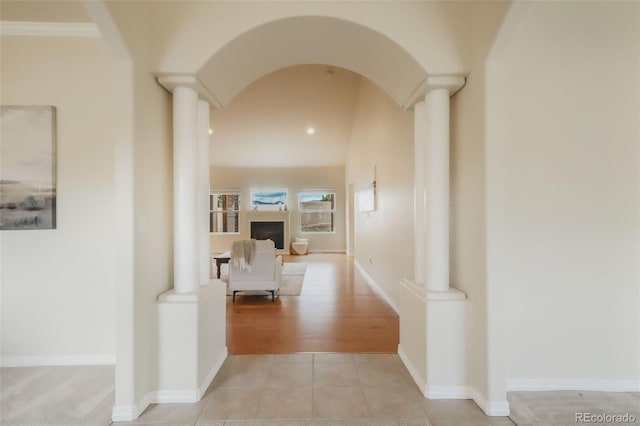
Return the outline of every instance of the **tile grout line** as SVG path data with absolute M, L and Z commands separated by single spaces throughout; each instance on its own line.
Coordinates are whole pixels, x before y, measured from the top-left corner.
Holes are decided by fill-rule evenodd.
M 356 374 L 358 381 L 358 387 L 364 401 L 367 414 L 368 417 L 371 418 L 373 417 L 372 411 L 370 407 L 370 405 L 366 397 L 366 395 L 364 391 L 359 367 L 354 355 L 352 353 L 351 358 L 352 356 L 352 361 L 356 370 Z
M 311 419 L 315 419 L 315 405 L 314 401 L 315 389 L 315 371 L 316 353 L 312 354 L 311 371 Z

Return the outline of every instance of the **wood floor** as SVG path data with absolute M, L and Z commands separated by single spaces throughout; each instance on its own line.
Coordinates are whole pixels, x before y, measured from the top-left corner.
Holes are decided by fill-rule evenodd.
M 353 258 L 342 254 L 311 254 L 304 256 L 284 256 L 284 262 L 302 262 L 307 264 L 303 287 L 300 296 L 279 296 L 273 303 L 270 296 L 247 296 L 237 295 L 235 304 L 227 296 L 227 347 L 230 355 L 251 354 L 280 354 L 306 352 L 373 353 L 396 353 L 399 340 L 399 318 L 393 309 L 369 287 L 365 280 L 357 271 L 353 263 Z

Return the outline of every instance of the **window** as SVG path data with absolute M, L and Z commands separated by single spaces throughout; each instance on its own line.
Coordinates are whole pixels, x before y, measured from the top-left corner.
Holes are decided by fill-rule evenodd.
M 210 194 L 210 233 L 239 233 L 239 224 L 240 196 L 239 191 L 220 191 L 212 190 Z
M 305 192 L 299 194 L 300 231 L 304 233 L 330 233 L 334 232 L 335 220 L 335 193 L 329 192 Z

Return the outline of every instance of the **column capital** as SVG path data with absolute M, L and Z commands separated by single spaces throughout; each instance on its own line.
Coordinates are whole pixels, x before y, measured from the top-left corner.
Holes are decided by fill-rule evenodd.
M 425 78 L 409 97 L 404 105 L 404 110 L 409 110 L 413 108 L 416 103 L 423 101 L 427 93 L 433 90 L 440 89 L 447 89 L 451 97 L 460 90 L 466 83 L 466 76 L 462 74 L 433 74 L 425 77 Z
M 184 74 L 176 73 L 174 74 L 157 74 L 156 76 L 157 82 L 167 90 L 172 93 L 175 88 L 180 87 L 187 87 L 193 89 L 201 99 L 205 101 L 211 106 L 215 108 L 220 108 L 221 104 L 215 97 L 197 77 L 195 74 Z
M 464 86 L 466 82 L 466 77 L 461 75 L 431 75 L 426 78 L 426 87 L 425 94 L 432 90 L 441 89 L 445 89 L 449 91 L 449 95 L 452 96 Z

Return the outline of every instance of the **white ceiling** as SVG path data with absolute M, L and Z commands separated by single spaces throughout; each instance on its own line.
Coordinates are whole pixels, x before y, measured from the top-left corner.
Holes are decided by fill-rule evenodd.
M 238 94 L 228 106 L 212 112 L 212 140 L 211 163 L 215 165 L 246 167 L 295 167 L 341 165 L 345 163 L 347 147 L 350 136 L 358 90 L 361 77 L 347 70 L 323 65 L 302 65 L 281 69 L 256 81 Z M 310 126 L 314 127 L 316 134 L 308 135 L 305 130 Z M 333 74 L 326 75 L 330 68 Z

